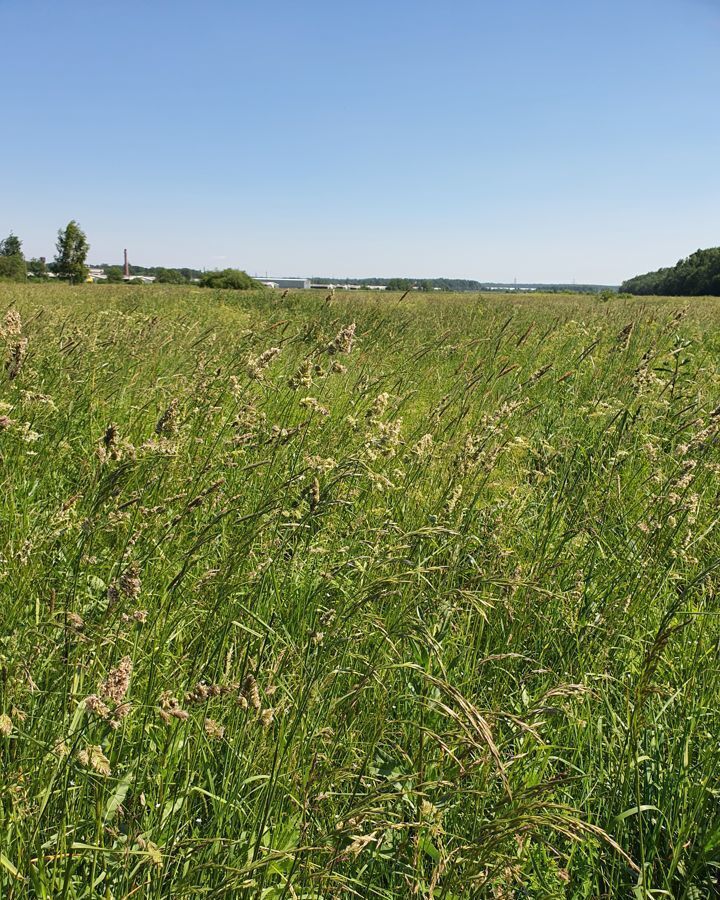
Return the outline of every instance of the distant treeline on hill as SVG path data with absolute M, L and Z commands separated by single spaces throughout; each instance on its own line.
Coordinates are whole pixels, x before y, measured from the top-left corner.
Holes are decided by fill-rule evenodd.
M 416 289 L 423 290 L 436 290 L 452 292 L 475 291 L 538 291 L 547 292 L 598 293 L 609 290 L 614 291 L 617 287 L 608 285 L 572 284 L 510 283 L 483 282 L 467 279 L 440 278 L 426 279 L 368 277 L 370 278 L 348 278 L 314 277 L 310 280 L 314 284 L 324 284 L 370 286 L 383 286 L 392 291 Z
M 720 296 L 720 248 L 711 248 L 697 251 L 686 258 L 681 260 L 673 267 L 665 268 L 629 279 L 621 285 L 620 291 L 638 295 L 695 296 L 709 295 Z

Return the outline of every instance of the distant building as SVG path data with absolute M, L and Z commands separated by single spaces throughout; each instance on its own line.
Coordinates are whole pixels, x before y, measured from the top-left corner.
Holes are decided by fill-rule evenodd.
M 386 285 L 368 285 L 341 283 L 337 284 L 331 283 L 312 283 L 310 288 L 320 290 L 342 290 L 353 291 L 376 290 L 386 290 Z
M 91 282 L 102 280 L 107 280 L 107 276 L 102 268 L 92 267 L 88 269 L 88 275 L 87 280 Z
M 261 284 L 266 287 L 271 288 L 278 288 L 279 286 L 277 282 L 273 281 L 265 280 L 261 280 L 260 283 Z
M 311 282 L 309 278 L 281 278 L 273 276 L 260 279 L 262 283 L 268 286 L 274 286 L 280 288 L 303 289 L 309 289 L 311 286 Z
M 123 278 L 124 281 L 140 281 L 144 284 L 151 284 L 156 280 L 156 276 L 138 275 L 134 275 L 124 275 Z

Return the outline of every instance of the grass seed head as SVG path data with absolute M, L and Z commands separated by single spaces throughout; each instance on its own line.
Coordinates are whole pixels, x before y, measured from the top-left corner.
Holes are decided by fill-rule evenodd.
M 260 380 L 263 378 L 265 371 L 275 358 L 280 355 L 281 351 L 279 347 L 271 347 L 255 358 L 248 359 L 246 371 L 249 377 L 254 380 Z
M 22 323 L 20 315 L 15 308 L 11 308 L 6 313 L 3 321 L 0 327 L 0 339 L 15 337 L 19 337 L 22 330 Z
M 91 745 L 77 752 L 77 758 L 81 765 L 92 770 L 105 777 L 111 776 L 111 767 L 108 759 L 103 752 L 101 747 L 97 745 Z
M 158 701 L 159 713 L 164 722 L 169 723 L 173 718 L 185 722 L 189 717 L 189 713 L 181 707 L 178 699 L 172 695 L 171 691 L 165 691 L 160 696 Z
M 225 727 L 209 717 L 204 720 L 204 729 L 206 734 L 213 740 L 222 740 L 225 733 Z
M 139 597 L 141 590 L 141 580 L 139 574 L 139 568 L 135 565 L 130 565 L 123 573 L 120 579 L 120 588 L 125 597 L 131 600 L 135 600 Z
M 110 718 L 111 710 L 100 696 L 94 694 L 88 696 L 85 700 L 85 708 L 101 719 L 106 720 Z
M 9 380 L 13 380 L 21 373 L 27 350 L 28 342 L 28 338 L 21 338 L 10 346 L 5 365 Z
M 178 429 L 179 401 L 175 398 L 170 403 L 158 420 L 155 427 L 155 433 L 162 436 L 171 437 L 175 435 Z
M 351 353 L 353 348 L 355 338 L 356 324 L 353 323 L 342 328 L 327 346 L 327 352 L 331 354 L 340 353 Z
M 133 667 L 132 661 L 130 656 L 125 656 L 121 660 L 117 667 L 111 670 L 102 684 L 100 688 L 100 696 L 104 699 L 108 699 L 118 704 L 123 700 L 129 688 Z
M 247 704 L 257 711 L 261 709 L 261 702 L 258 685 L 254 675 L 250 673 L 244 677 L 240 690 L 240 697 L 245 700 Z

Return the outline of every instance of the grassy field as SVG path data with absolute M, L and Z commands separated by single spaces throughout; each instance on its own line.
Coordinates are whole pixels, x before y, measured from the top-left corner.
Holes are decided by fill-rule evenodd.
M 346 295 L 221 293 L 178 287 L 0 285 L 1 345 L 7 362 L 0 376 L 0 893 L 3 898 L 503 898 L 716 898 L 720 857 L 719 550 L 720 306 L 717 300 L 610 300 L 565 296 Z

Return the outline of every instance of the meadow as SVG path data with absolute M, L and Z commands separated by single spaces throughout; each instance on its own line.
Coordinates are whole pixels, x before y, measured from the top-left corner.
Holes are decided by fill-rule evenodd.
M 186 287 L 0 285 L 0 656 L 0 895 L 4 898 L 439 898 L 716 898 L 720 852 L 719 557 L 720 305 L 717 300 L 530 295 L 386 295 L 211 291 Z

